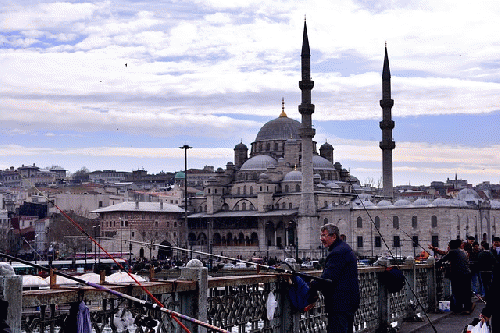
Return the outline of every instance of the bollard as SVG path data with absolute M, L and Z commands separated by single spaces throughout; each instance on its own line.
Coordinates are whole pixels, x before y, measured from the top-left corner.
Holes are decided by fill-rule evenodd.
M 0 275 L 0 296 L 1 300 L 8 303 L 8 308 L 6 322 L 10 326 L 12 333 L 21 333 L 21 325 L 22 303 L 22 277 L 14 274 L 13 269 L 11 272 L 6 269 L 2 269 L 1 271 L 3 275 Z
M 181 307 L 180 312 L 191 317 L 196 318 L 201 321 L 207 322 L 208 317 L 207 313 L 208 305 L 207 295 L 208 291 L 208 269 L 203 266 L 202 262 L 196 259 L 192 259 L 187 263 L 186 267 L 181 268 L 181 274 L 179 278 L 181 280 L 197 281 L 197 290 L 194 292 L 185 292 L 179 293 Z M 198 332 L 199 333 L 206 333 L 208 329 L 198 326 L 193 323 L 185 323 L 192 333 Z

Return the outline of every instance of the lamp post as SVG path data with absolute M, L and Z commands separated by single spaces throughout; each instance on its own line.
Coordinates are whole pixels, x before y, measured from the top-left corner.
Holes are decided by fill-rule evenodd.
M 188 226 L 188 222 L 187 209 L 188 205 L 187 188 L 187 150 L 192 148 L 192 147 L 186 144 L 178 148 L 183 149 L 184 149 L 184 201 L 184 206 L 185 210 L 184 215 L 184 227 L 187 228 Z M 181 240 L 180 233 L 180 229 L 178 233 L 177 232 L 178 238 L 178 242 L 176 243 L 180 244 L 180 238 Z

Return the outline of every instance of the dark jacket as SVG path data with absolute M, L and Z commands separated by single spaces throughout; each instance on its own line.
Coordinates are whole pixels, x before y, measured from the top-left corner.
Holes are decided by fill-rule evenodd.
M 453 249 L 448 252 L 443 258 L 438 261 L 437 265 L 440 266 L 445 262 L 449 262 L 451 267 L 450 268 L 450 276 L 449 274 L 450 279 L 459 278 L 465 275 L 470 275 L 471 271 L 469 267 L 469 262 L 467 258 L 467 254 L 463 251 L 459 249 Z
M 496 260 L 493 254 L 489 251 L 481 251 L 478 256 L 478 270 L 485 272 L 483 271 L 489 272 L 493 271 L 493 267 L 495 266 Z
M 325 267 L 321 276 L 322 278 L 331 280 L 333 283 L 317 283 L 317 288 L 323 293 L 325 300 L 325 308 L 327 312 L 346 311 L 353 313 L 358 309 L 360 301 L 359 287 L 357 265 L 357 259 L 349 245 L 338 238 L 329 248 L 329 252 L 326 258 Z

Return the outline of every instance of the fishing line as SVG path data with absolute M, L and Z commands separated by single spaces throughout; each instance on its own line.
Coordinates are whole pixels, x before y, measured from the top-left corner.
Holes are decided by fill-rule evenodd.
M 377 226 L 374 221 L 371 215 L 364 204 L 362 199 L 360 198 L 358 193 L 356 193 L 356 191 L 353 186 L 352 188 L 353 192 L 358 195 L 358 199 L 359 198 L 364 211 L 365 211 L 375 229 L 380 236 L 383 243 L 387 249 L 389 254 L 394 258 L 394 256 L 385 239 Z M 431 321 L 426 311 L 409 282 L 404 274 L 403 274 L 406 284 L 411 292 L 416 301 L 418 305 L 422 310 L 428 322 L 433 329 L 435 333 L 438 333 L 435 327 Z M 395 264 L 394 265 L 392 265 L 399 269 L 400 269 L 399 265 Z
M 134 282 L 141 287 L 142 290 L 160 307 L 164 308 L 164 305 L 152 294 L 127 270 L 107 251 L 103 248 L 99 242 L 92 237 L 75 221 L 65 212 L 52 200 L 39 189 L 35 186 L 32 187 L 58 210 L 62 215 L 82 233 L 86 236 L 97 246 L 110 258 L 111 258 L 118 267 L 127 273 L 128 276 L 131 277 Z M 172 318 L 187 332 L 189 333 L 189 331 L 172 313 Z
M 203 255 L 210 257 L 214 257 L 226 260 L 234 261 L 243 263 L 254 266 L 261 267 L 272 270 L 282 273 L 296 275 L 309 279 L 313 279 L 324 282 L 331 283 L 333 282 L 331 280 L 295 271 L 296 270 L 288 270 L 267 265 L 257 263 L 240 259 L 219 255 L 204 252 L 200 251 L 187 249 L 179 247 L 165 245 L 154 243 L 153 246 L 155 246 L 169 249 L 173 249 L 181 251 Z M 131 240 L 123 240 L 126 242 L 141 244 L 146 245 L 151 243 L 137 241 Z
M 8 255 L 4 253 L 0 252 L 0 256 L 10 260 L 19 262 L 33 267 L 42 270 L 49 272 L 51 271 L 55 274 L 78 282 L 109 293 L 115 296 L 129 300 L 149 309 L 156 310 L 170 314 L 174 318 L 178 317 L 209 329 L 223 333 L 231 333 L 223 329 L 213 325 L 168 309 L 163 306 L 137 298 L 133 296 L 125 294 L 98 284 L 93 283 L 71 275 L 40 265 Z

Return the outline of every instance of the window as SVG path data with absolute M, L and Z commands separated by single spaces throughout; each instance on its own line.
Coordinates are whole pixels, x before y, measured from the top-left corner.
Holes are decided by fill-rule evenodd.
M 357 247 L 359 248 L 363 247 L 363 237 L 361 236 L 357 236 Z
M 432 216 L 431 219 L 431 224 L 432 228 L 436 228 L 437 226 L 437 218 L 436 216 Z
M 393 228 L 397 230 L 399 229 L 399 217 L 397 216 L 393 216 Z
M 298 183 L 296 186 L 296 192 L 300 192 L 300 186 Z
M 437 247 L 439 247 L 439 236 L 437 235 L 433 235 L 432 237 L 431 244 L 432 242 L 432 246 Z
M 375 236 L 375 247 L 376 247 L 380 248 L 381 246 L 381 237 L 379 236 Z
M 292 203 L 289 203 L 289 209 L 293 209 Z
M 418 236 L 413 236 L 412 239 L 412 246 L 414 247 L 418 247 L 419 243 Z
M 249 194 L 252 195 L 253 193 L 253 189 L 252 185 L 249 189 Z
M 377 215 L 375 218 L 375 223 L 374 221 L 375 227 L 376 229 L 380 230 L 380 219 Z
M 325 218 L 324 221 L 324 225 L 328 224 L 328 218 Z
M 246 209 L 246 204 L 244 201 L 242 204 L 242 210 L 245 211 Z
M 415 230 L 417 228 L 418 224 L 417 220 L 417 216 L 412 216 L 412 226 Z
M 287 185 L 285 185 L 285 191 L 286 193 L 289 192 L 289 186 Z
M 362 228 L 362 219 L 363 218 L 359 217 L 357 219 L 357 228 Z
M 398 236 L 393 236 L 393 247 L 400 247 L 400 237 Z
M 286 204 L 284 201 L 282 204 L 282 209 L 286 209 Z

